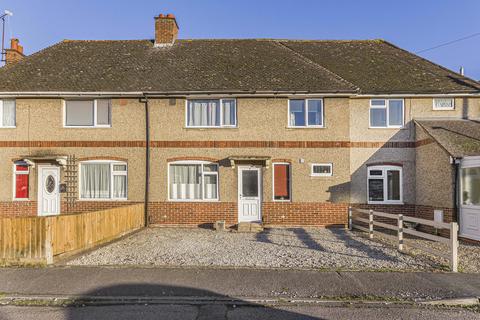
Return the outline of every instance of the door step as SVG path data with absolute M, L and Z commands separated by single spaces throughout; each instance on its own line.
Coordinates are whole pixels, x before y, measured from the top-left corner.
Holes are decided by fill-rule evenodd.
M 239 222 L 237 226 L 237 231 L 240 232 L 261 232 L 263 231 L 263 227 L 261 223 L 247 222 Z

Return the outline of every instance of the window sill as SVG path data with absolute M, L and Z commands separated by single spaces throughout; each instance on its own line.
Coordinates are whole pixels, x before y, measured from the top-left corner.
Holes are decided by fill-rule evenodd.
M 181 199 L 175 200 L 177 199 L 168 199 L 168 202 L 172 202 L 187 203 L 216 203 L 220 202 L 219 199 L 199 200 L 195 200 Z
M 287 126 L 286 129 L 326 129 L 326 127 L 324 126 Z
M 99 202 L 105 202 L 110 201 L 108 202 L 114 201 L 118 201 L 118 202 L 122 201 L 126 202 L 131 201 L 125 198 L 126 199 L 90 199 L 80 198 L 76 200 L 82 202 L 92 201 Z
M 238 129 L 238 126 L 232 127 L 228 126 L 224 126 L 222 127 L 183 127 L 183 129 L 190 130 L 199 130 L 201 131 L 213 129 L 215 130 L 224 129 Z
M 72 129 L 109 129 L 113 127 L 111 126 L 63 126 L 63 128 Z
M 17 127 L 15 126 L 0 126 L 0 129 L 14 129 Z
M 377 201 L 368 201 L 367 204 L 380 205 L 404 205 L 404 202 L 393 202 Z
M 289 200 L 278 200 L 272 199 L 272 202 L 286 203 L 290 203 L 293 201 Z
M 18 202 L 28 202 L 31 200 L 28 198 L 23 198 L 25 199 L 21 198 L 15 198 L 11 201 Z
M 406 129 L 406 126 L 402 126 L 396 127 L 391 126 L 389 127 L 370 127 L 367 129 L 384 129 L 391 130 Z

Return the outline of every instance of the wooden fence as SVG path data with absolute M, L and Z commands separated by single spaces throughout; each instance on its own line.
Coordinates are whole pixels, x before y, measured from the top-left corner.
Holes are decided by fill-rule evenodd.
M 0 218 L 0 264 L 52 264 L 54 260 L 66 255 L 74 254 L 112 240 L 144 227 L 144 204 L 136 204 L 136 205 L 121 207 L 99 211 L 84 213 L 44 217 L 24 217 Z
M 450 223 L 439 222 L 407 216 L 400 214 L 392 214 L 370 210 L 354 208 L 349 207 L 349 228 L 359 229 L 368 233 L 371 240 L 374 236 L 374 226 L 396 231 L 398 240 L 398 250 L 403 251 L 405 245 L 421 250 L 433 255 L 439 256 L 446 259 L 450 262 L 451 271 L 458 272 L 458 224 L 454 222 Z M 430 226 L 439 229 L 446 229 L 450 230 L 450 239 L 404 227 L 404 222 L 410 222 Z M 443 243 L 448 245 L 449 249 L 448 253 L 442 252 L 411 241 L 405 241 L 404 234 L 407 234 L 437 242 Z M 374 220 L 374 217 L 379 217 L 396 220 L 396 225 L 394 225 Z M 363 218 L 358 215 L 353 215 L 356 213 L 368 215 L 368 218 Z M 360 222 L 369 227 L 365 227 L 354 223 Z

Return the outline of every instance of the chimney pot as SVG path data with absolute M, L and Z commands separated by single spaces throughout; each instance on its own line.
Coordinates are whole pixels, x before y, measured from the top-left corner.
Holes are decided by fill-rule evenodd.
M 168 46 L 173 45 L 178 37 L 178 32 L 179 28 L 175 16 L 172 14 L 163 15 L 165 14 L 159 14 L 155 19 L 155 47 Z
M 12 38 L 10 44 L 11 42 L 11 46 L 10 49 L 6 49 L 5 52 L 5 63 L 6 65 L 10 65 L 14 64 L 18 62 L 22 59 L 24 58 L 23 50 L 23 46 L 19 45 L 19 40 L 16 38 Z

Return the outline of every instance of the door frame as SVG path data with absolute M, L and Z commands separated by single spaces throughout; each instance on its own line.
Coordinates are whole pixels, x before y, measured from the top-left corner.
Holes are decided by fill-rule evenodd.
M 244 222 L 262 222 L 262 215 L 263 193 L 263 177 L 262 166 L 258 165 L 238 165 L 237 168 L 237 223 Z M 258 194 L 259 201 L 258 212 L 258 220 L 250 221 L 241 221 L 240 216 L 241 201 L 240 197 L 240 193 L 242 189 L 241 181 L 241 172 L 244 169 L 254 169 L 258 171 L 258 189 L 259 187 Z
M 44 216 L 59 215 L 61 210 L 60 205 L 60 200 L 61 196 L 59 188 L 60 176 L 60 167 L 55 165 L 47 164 L 41 164 L 37 166 L 37 216 Z M 57 187 L 57 207 L 58 209 L 56 213 L 46 214 L 42 213 L 42 209 L 43 189 L 43 184 L 44 182 L 42 176 L 43 169 L 55 169 L 57 172 L 57 177 L 58 179 L 56 189 Z
M 466 210 L 478 210 L 480 215 L 480 206 L 473 206 L 463 205 L 463 188 L 462 179 L 460 175 L 459 179 L 460 184 L 459 197 L 460 202 L 458 207 L 459 209 L 459 214 L 458 218 L 459 226 L 459 235 L 466 238 L 476 240 L 480 240 L 480 233 L 476 238 L 462 233 L 463 219 L 463 212 L 466 208 Z M 480 156 L 473 156 L 469 157 L 466 157 L 461 160 L 460 170 L 462 174 L 463 169 L 465 168 L 480 167 Z

